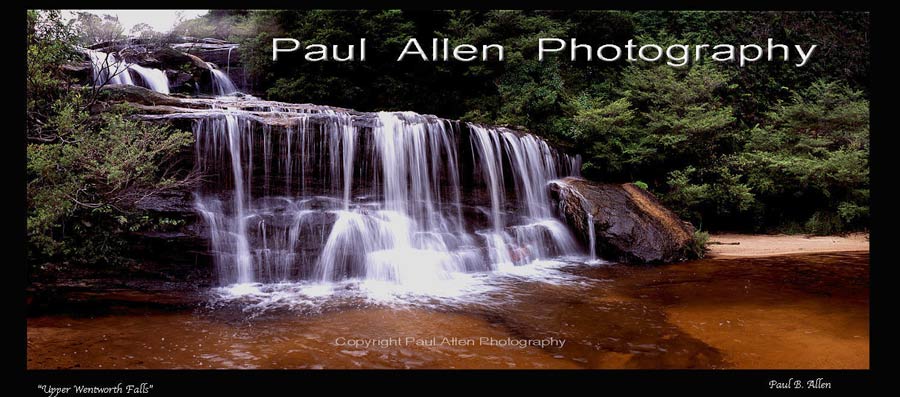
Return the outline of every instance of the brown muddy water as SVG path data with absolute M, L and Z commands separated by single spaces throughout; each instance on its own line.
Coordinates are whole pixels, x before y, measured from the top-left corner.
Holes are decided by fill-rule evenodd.
M 374 300 L 358 294 L 333 292 L 325 297 L 290 293 L 290 287 L 268 294 L 224 299 L 214 290 L 198 298 L 136 291 L 98 291 L 88 298 L 97 304 L 76 313 L 33 315 L 27 319 L 27 368 L 32 369 L 81 368 L 87 369 L 250 368 L 328 369 L 334 368 L 693 368 L 857 369 L 869 367 L 869 252 L 848 252 L 755 258 L 713 259 L 655 267 L 575 264 L 528 276 L 515 275 L 484 282 L 491 287 L 457 297 Z M 140 301 L 156 304 L 139 306 L 121 303 Z

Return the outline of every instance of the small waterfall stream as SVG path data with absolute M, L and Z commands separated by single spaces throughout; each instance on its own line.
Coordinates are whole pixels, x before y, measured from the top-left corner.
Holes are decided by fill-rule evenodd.
M 213 63 L 206 63 L 209 67 L 212 81 L 213 93 L 220 96 L 233 94 L 239 92 L 233 83 L 226 73 L 219 70 Z
M 588 238 L 590 259 L 593 261 L 597 261 L 596 242 L 596 234 L 593 214 L 587 211 L 587 222 Z

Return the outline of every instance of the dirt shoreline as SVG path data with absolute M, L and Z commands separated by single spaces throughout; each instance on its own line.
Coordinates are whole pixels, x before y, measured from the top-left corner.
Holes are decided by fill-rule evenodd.
M 858 251 L 869 251 L 869 233 L 855 233 L 841 236 L 774 235 L 726 234 L 715 234 L 710 236 L 707 257 L 714 258 L 735 258 L 760 257 L 795 254 Z

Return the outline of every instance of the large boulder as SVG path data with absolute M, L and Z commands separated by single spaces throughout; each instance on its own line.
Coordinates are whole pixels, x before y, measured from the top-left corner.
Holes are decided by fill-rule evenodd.
M 210 67 L 206 61 L 195 55 L 190 54 L 168 47 L 160 47 L 152 51 L 151 55 L 160 69 L 166 70 L 170 83 L 170 91 L 191 94 L 196 94 L 199 86 L 208 86 L 210 83 Z
M 689 259 L 691 254 L 690 246 L 694 238 L 694 227 L 663 206 L 651 193 L 631 183 L 621 184 L 598 183 L 578 178 L 570 177 L 550 184 L 551 195 L 558 205 L 564 219 L 587 244 L 590 240 L 590 227 L 594 227 L 596 253 L 601 257 L 631 263 L 665 263 Z

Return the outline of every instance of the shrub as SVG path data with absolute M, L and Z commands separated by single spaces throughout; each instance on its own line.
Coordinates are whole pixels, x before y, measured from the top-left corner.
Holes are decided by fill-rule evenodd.
M 704 258 L 708 250 L 707 245 L 710 236 L 708 232 L 698 230 L 694 232 L 692 240 L 688 244 L 686 248 L 687 250 L 687 255 L 689 259 L 699 259 Z

